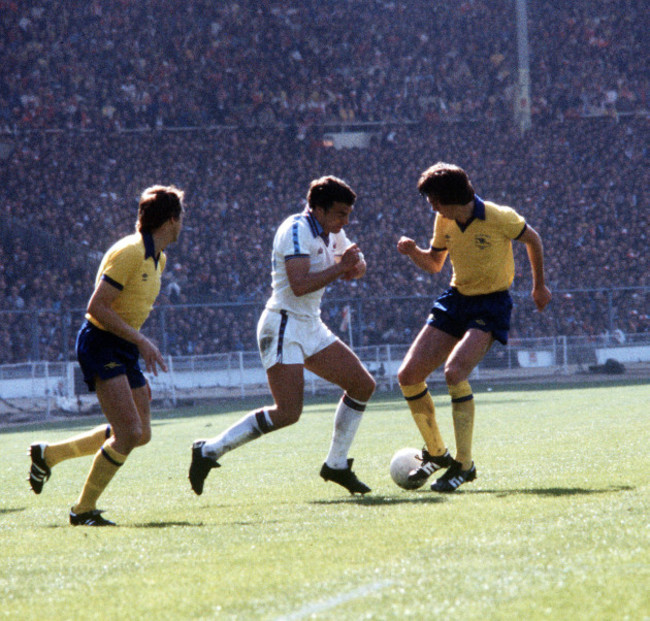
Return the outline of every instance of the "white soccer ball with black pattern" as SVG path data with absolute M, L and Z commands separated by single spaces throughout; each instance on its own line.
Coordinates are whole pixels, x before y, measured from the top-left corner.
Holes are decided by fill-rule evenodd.
M 393 480 L 399 487 L 409 490 L 417 489 L 423 485 L 426 479 L 414 483 L 408 480 L 408 475 L 411 471 L 420 467 L 422 463 L 422 452 L 418 449 L 408 447 L 398 450 L 392 457 L 390 464 L 390 474 Z

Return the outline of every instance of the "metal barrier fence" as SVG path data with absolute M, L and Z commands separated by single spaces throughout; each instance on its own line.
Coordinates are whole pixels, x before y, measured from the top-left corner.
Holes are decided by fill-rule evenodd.
M 633 288 L 593 289 L 554 291 L 554 299 L 543 314 L 535 310 L 528 291 L 514 291 L 515 307 L 513 314 L 511 337 L 555 337 L 559 335 L 586 336 L 622 333 L 631 334 L 650 332 L 648 317 L 648 297 L 650 286 Z M 143 331 L 157 342 L 163 354 L 172 356 L 203 355 L 256 349 L 255 329 L 264 301 L 245 301 L 237 303 L 210 303 L 156 306 Z M 329 327 L 354 347 L 410 342 L 421 328 L 429 311 L 432 298 L 416 297 L 362 297 L 331 299 L 325 297 L 321 313 Z M 0 311 L 0 337 L 5 328 L 5 338 L 0 341 L 0 364 L 34 361 L 74 361 L 74 338 L 83 318 L 84 309 L 31 309 L 27 310 Z
M 506 347 L 495 344 L 469 379 L 498 382 L 535 379 L 551 383 L 595 373 L 606 374 L 633 372 L 643 377 L 650 378 L 650 334 L 626 335 L 621 333 L 612 336 L 588 337 L 550 337 L 531 339 L 513 339 Z M 169 372 L 149 377 L 155 401 L 168 406 L 205 399 L 246 397 L 254 395 L 268 395 L 265 375 L 257 351 L 238 351 L 229 353 L 167 357 Z M 71 362 L 31 362 L 0 366 L 0 423 L 24 418 L 47 418 L 55 412 L 75 414 L 97 408 L 96 397 L 87 392 L 77 363 Z M 408 343 L 356 347 L 356 351 L 378 382 L 378 393 L 398 389 L 396 376 L 398 368 L 408 349 Z M 331 385 L 306 371 L 306 392 L 314 394 L 319 391 L 333 389 Z M 429 377 L 429 384 L 444 387 L 444 377 L 440 368 Z

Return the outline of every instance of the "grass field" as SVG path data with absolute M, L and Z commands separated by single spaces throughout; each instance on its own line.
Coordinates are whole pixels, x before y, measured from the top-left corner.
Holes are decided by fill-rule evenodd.
M 119 528 L 92 529 L 67 525 L 67 510 L 78 494 L 90 464 L 90 457 L 60 463 L 40 496 L 32 495 L 27 482 L 27 445 L 38 440 L 55 441 L 97 423 L 98 419 L 5 429 L 0 435 L 0 619 L 236 619 L 275 620 L 324 619 L 587 619 L 650 619 L 648 534 L 650 389 L 647 383 L 591 387 L 505 389 L 476 387 L 475 454 L 479 478 L 451 495 L 438 495 L 425 488 L 409 493 L 394 486 L 387 469 L 394 450 L 422 442 L 401 398 L 378 395 L 369 406 L 351 453 L 358 476 L 374 489 L 363 499 L 317 477 L 329 445 L 334 397 L 309 402 L 299 424 L 260 439 L 222 458 L 222 468 L 211 472 L 201 498 L 191 492 L 187 478 L 191 440 L 214 435 L 256 404 L 251 402 L 156 413 L 152 443 L 134 452 L 99 502 Z M 453 448 L 449 397 L 434 389 L 442 433 Z

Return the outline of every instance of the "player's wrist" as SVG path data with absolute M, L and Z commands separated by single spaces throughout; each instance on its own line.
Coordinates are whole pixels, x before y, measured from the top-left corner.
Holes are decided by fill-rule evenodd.
M 136 333 L 133 340 L 134 342 L 139 348 L 145 346 L 149 343 L 149 340 L 142 333 L 138 332 L 136 332 Z

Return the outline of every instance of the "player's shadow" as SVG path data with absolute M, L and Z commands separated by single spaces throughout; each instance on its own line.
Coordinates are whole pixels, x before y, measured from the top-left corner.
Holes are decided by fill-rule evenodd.
M 164 521 L 158 522 L 150 521 L 152 522 L 136 523 L 129 526 L 132 528 L 147 528 L 151 529 L 158 528 L 183 527 L 203 527 L 205 523 L 201 522 L 196 522 L 196 523 L 184 521 Z
M 593 489 L 578 487 L 560 487 L 538 488 L 508 490 L 500 489 L 472 489 L 462 490 L 464 494 L 490 494 L 501 497 L 516 495 L 532 495 L 554 497 L 591 495 L 615 493 L 634 490 L 637 488 L 626 485 L 618 485 L 599 489 Z
M 102 527 L 111 531 L 126 528 L 140 529 L 145 528 L 161 528 L 184 527 L 203 527 L 205 523 L 201 522 L 194 523 L 183 521 L 169 521 L 167 522 L 149 522 L 129 524 L 119 523 L 114 527 Z M 63 523 L 47 525 L 47 528 L 51 528 L 55 529 L 62 528 L 70 528 L 67 522 Z M 86 530 L 82 527 L 77 530 L 81 531 Z M 95 527 L 86 527 L 90 529 Z
M 317 505 L 356 504 L 362 506 L 384 506 L 404 504 L 438 504 L 446 501 L 445 496 L 436 495 L 420 492 L 411 493 L 403 496 L 357 496 L 328 500 L 316 500 L 309 503 Z
M 26 510 L 26 508 L 24 507 L 19 507 L 13 508 L 9 507 L 11 508 L 0 508 L 0 515 L 4 515 L 5 514 L 21 512 Z

